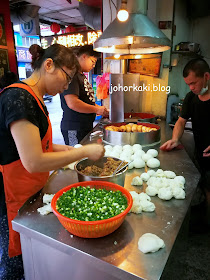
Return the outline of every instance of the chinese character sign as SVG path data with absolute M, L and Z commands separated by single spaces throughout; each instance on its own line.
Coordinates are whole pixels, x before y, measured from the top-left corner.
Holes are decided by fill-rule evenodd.
M 73 47 L 80 46 L 89 45 L 93 44 L 96 40 L 102 33 L 101 31 L 85 31 L 83 32 L 78 33 L 63 35 L 58 35 L 54 36 L 44 37 L 41 39 L 41 44 L 44 49 L 48 47 L 53 44 L 57 43 L 63 45 L 67 47 Z

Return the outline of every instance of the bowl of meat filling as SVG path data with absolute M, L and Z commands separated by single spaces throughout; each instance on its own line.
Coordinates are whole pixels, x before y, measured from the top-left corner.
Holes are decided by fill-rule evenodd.
M 76 163 L 75 167 L 74 167 L 78 175 L 78 178 L 79 182 L 88 181 L 106 181 L 114 183 L 124 187 L 125 178 L 125 174 L 128 168 L 127 166 L 123 168 L 127 163 L 128 162 L 122 161 L 118 158 L 112 157 L 103 157 L 97 161 L 93 161 L 87 158 L 81 160 Z M 116 172 L 117 169 L 122 169 L 118 172 L 119 171 Z

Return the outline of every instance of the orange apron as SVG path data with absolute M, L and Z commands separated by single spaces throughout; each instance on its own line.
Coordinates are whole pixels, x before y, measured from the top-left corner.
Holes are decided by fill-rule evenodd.
M 43 188 L 47 181 L 49 176 L 49 172 L 43 172 L 30 174 L 23 166 L 20 159 L 16 161 L 9 164 L 0 166 L 0 171 L 2 171 L 3 175 L 6 202 L 9 228 L 9 257 L 13 257 L 17 255 L 21 254 L 21 250 L 20 237 L 18 233 L 12 229 L 12 225 L 11 221 L 17 216 L 18 211 L 29 198 Z M 15 87 L 22 88 L 28 91 L 36 100 L 39 106 L 47 118 L 49 126 L 47 131 L 42 141 L 42 149 L 44 153 L 53 151 L 52 146 L 52 129 L 49 117 L 45 113 L 40 101 L 30 87 L 24 84 L 17 83 L 9 86 L 6 88 Z

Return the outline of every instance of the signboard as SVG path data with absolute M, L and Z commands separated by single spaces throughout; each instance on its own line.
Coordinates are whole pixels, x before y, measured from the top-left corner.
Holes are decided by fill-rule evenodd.
M 16 51 L 17 61 L 20 62 L 31 62 L 31 55 L 28 49 L 29 48 L 20 47 L 16 47 Z
M 4 75 L 5 73 L 9 71 L 9 64 L 8 57 L 8 53 L 7 49 L 0 49 L 0 77 Z
M 26 23 L 24 23 L 20 24 L 20 35 L 24 37 L 29 36 L 35 35 L 39 35 L 40 34 L 39 27 L 39 22 L 37 17 L 33 19 Z
M 44 49 L 55 43 L 63 45 L 67 47 L 74 47 L 88 45 L 92 45 L 96 40 L 102 33 L 101 31 L 83 31 L 79 33 L 66 34 L 50 36 L 46 37 L 42 37 L 41 42 L 42 48 L 44 48 Z
M 5 30 L 4 21 L 3 15 L 0 15 L 0 45 L 3 46 L 7 46 L 6 38 L 6 34 Z
M 160 56 L 156 58 L 152 58 L 134 59 L 129 59 L 128 62 L 128 72 L 131 73 L 138 73 L 142 75 L 152 76 L 155 77 L 159 77 L 160 72 L 161 60 L 161 55 L 157 55 Z

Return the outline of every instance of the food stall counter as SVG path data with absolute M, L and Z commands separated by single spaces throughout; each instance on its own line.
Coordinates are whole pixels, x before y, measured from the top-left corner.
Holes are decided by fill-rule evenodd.
M 185 188 L 187 197 L 183 200 L 172 199 L 168 201 L 161 200 L 157 197 L 152 197 L 152 201 L 156 207 L 155 211 L 150 213 L 146 212 L 139 214 L 129 213 L 121 226 L 114 232 L 107 236 L 95 239 L 81 238 L 73 235 L 64 228 L 53 213 L 45 216 L 40 215 L 37 211 L 38 208 L 43 206 L 42 198 L 45 193 L 51 194 L 55 193 L 62 188 L 78 181 L 76 171 L 60 169 L 52 173 L 46 185 L 41 192 L 37 194 L 26 202 L 13 222 L 13 228 L 20 233 L 25 275 L 25 280 L 44 280 L 48 279 L 55 280 L 59 279 L 64 280 L 70 279 L 75 280 L 90 280 L 94 279 L 107 280 L 115 280 L 119 279 L 128 280 L 147 279 L 152 280 L 156 280 L 160 279 L 167 267 L 170 266 L 170 260 L 178 247 L 184 249 L 183 228 L 188 225 L 186 221 L 188 217 L 190 204 L 199 179 L 199 173 L 184 149 L 180 150 L 167 152 L 160 151 L 158 156 L 163 170 L 172 170 L 178 175 L 183 175 L 186 180 Z M 154 253 L 143 254 L 138 248 L 138 240 L 145 233 L 151 233 L 155 234 L 165 241 L 165 247 Z M 138 187 L 131 186 L 131 182 L 133 177 L 141 174 L 145 170 L 139 169 L 127 170 L 124 187 L 129 190 L 144 191 L 146 186 Z M 171 137 L 172 132 L 169 126 L 163 120 L 159 124 L 161 127 L 161 142 L 163 143 Z M 94 137 L 87 136 L 81 143 L 97 142 L 99 138 L 97 132 Z M 99 124 L 94 128 L 94 132 L 102 129 Z M 152 148 L 159 149 L 159 145 Z

